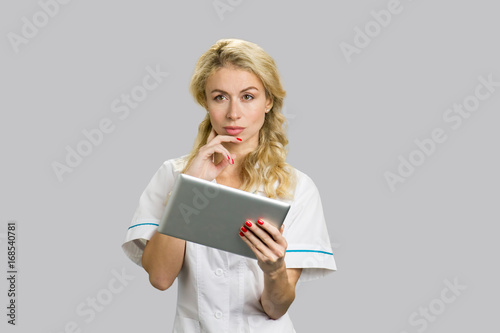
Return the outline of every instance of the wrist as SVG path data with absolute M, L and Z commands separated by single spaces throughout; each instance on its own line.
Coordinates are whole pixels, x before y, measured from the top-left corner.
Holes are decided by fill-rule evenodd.
M 281 266 L 274 270 L 266 272 L 264 272 L 264 276 L 273 281 L 285 279 L 284 278 L 288 279 L 287 278 L 287 272 L 285 263 L 283 261 L 283 263 Z

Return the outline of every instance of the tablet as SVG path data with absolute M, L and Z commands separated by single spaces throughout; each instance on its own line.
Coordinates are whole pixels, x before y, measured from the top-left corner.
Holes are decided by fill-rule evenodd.
M 183 174 L 179 174 L 172 190 L 158 228 L 158 232 L 178 238 L 255 259 L 255 255 L 240 237 L 239 232 L 247 219 L 255 222 L 260 219 L 273 224 L 279 229 L 285 219 L 290 207 L 289 203 L 284 202 L 251 193 Z

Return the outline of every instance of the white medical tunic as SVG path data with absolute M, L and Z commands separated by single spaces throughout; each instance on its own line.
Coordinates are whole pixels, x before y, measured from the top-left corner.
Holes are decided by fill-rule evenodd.
M 248 333 L 252 332 L 265 333 L 295 332 L 293 325 L 287 313 L 277 320 L 270 319 L 264 311 L 260 303 L 260 299 L 264 286 L 263 273 L 255 260 L 187 241 L 184 262 L 178 277 L 178 293 L 177 308 L 173 332 L 178 333 L 208 332 L 213 333 Z M 283 234 L 288 244 L 285 258 L 286 268 L 303 268 L 298 284 L 321 277 L 336 270 L 336 267 L 328 234 L 319 193 L 313 181 L 303 173 L 294 168 L 297 176 L 297 184 L 294 195 L 289 212 L 284 222 L 285 226 Z M 186 156 L 179 158 L 165 161 L 154 175 L 142 194 L 122 247 L 128 257 L 137 264 L 141 266 L 141 259 L 145 244 L 156 231 L 165 207 L 164 203 L 174 184 L 176 177 L 182 170 L 186 162 Z M 256 195 L 265 195 L 261 186 Z

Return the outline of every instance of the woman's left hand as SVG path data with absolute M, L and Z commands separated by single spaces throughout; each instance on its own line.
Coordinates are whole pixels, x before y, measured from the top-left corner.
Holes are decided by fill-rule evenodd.
M 284 225 L 282 225 L 279 231 L 275 226 L 260 219 L 255 222 L 249 220 L 245 222 L 240 232 L 240 236 L 255 254 L 257 258 L 260 267 L 264 273 L 271 274 L 286 268 L 284 260 L 287 247 L 287 240 L 282 236 Z

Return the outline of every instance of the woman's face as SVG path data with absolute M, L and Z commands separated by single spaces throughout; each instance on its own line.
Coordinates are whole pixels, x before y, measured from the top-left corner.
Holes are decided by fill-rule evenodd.
M 264 87 L 260 79 L 254 74 L 248 71 L 232 67 L 223 67 L 208 78 L 205 89 L 207 100 L 207 111 L 209 112 L 212 126 L 218 135 L 228 135 L 235 136 L 242 139 L 242 143 L 253 147 L 257 147 L 259 140 L 259 131 L 264 122 L 265 114 L 272 106 L 271 98 L 266 98 Z

